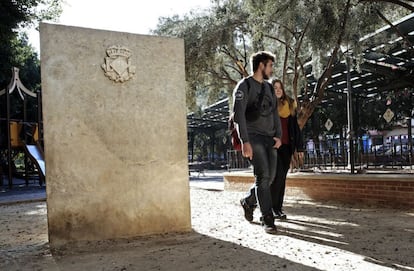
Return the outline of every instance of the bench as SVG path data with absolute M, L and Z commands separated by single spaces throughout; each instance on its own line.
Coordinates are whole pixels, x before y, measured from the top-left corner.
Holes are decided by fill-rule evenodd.
M 195 162 L 193 163 L 189 163 L 189 176 L 191 176 L 191 172 L 195 172 L 198 173 L 198 178 L 202 173 L 204 177 L 205 175 L 205 168 L 206 168 L 208 163 L 204 162 Z

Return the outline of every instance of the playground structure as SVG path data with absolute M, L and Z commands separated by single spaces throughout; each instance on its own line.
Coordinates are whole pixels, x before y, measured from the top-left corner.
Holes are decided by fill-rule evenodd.
M 0 91 L 0 99 L 5 99 L 1 101 L 5 106 L 5 110 L 0 111 L 0 187 L 4 185 L 3 176 L 7 176 L 9 189 L 13 188 L 13 178 L 25 179 L 27 187 L 30 180 L 35 178 L 39 180 L 39 185 L 42 186 L 45 182 L 45 168 L 43 148 L 41 98 L 41 91 L 34 92 L 26 88 L 21 81 L 19 77 L 19 69 L 13 66 L 11 80 L 8 86 L 4 89 Z M 12 100 L 19 97 L 21 102 L 19 105 L 23 107 L 21 113 L 12 115 Z M 29 116 L 27 110 L 29 99 L 35 99 L 37 111 L 35 116 Z

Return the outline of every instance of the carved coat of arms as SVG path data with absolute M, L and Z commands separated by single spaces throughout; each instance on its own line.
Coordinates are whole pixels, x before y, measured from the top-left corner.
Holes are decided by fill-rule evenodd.
M 124 82 L 132 78 L 135 73 L 135 66 L 130 65 L 130 61 L 131 51 L 123 46 L 111 46 L 106 50 L 107 56 L 105 59 L 105 63 L 101 66 L 104 71 L 106 76 L 110 79 L 116 82 Z

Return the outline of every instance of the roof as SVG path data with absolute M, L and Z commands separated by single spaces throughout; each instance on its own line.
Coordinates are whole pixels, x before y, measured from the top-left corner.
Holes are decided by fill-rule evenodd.
M 225 98 L 205 108 L 202 113 L 192 112 L 187 115 L 187 126 L 189 130 L 215 130 L 226 129 L 228 125 L 229 113 L 229 98 Z
M 394 27 L 388 25 L 379 29 L 373 33 L 367 35 L 360 40 L 367 48 L 363 53 L 364 61 L 359 72 L 353 69 L 350 70 L 350 77 L 353 93 L 365 97 L 373 97 L 383 92 L 410 87 L 414 87 L 414 13 L 409 15 L 393 23 Z M 335 66 L 331 81 L 326 90 L 328 92 L 332 92 L 343 93 L 347 91 L 347 87 L 346 83 L 347 77 L 346 65 L 345 60 L 343 60 Z M 309 74 L 309 86 L 316 85 L 316 80 Z M 380 43 L 375 41 L 381 41 Z

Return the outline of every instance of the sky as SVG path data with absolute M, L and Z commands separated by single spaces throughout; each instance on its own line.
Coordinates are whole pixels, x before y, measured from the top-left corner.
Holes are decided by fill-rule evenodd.
M 210 0 L 147 0 L 143 1 L 131 0 L 64 0 L 63 11 L 57 22 L 50 22 L 66 25 L 108 30 L 142 34 L 149 34 L 150 30 L 156 28 L 159 17 L 170 17 L 176 14 L 181 15 L 188 13 L 192 10 L 200 10 L 205 9 L 211 6 Z M 33 29 L 28 30 L 29 41 L 34 48 L 39 52 L 39 32 Z

